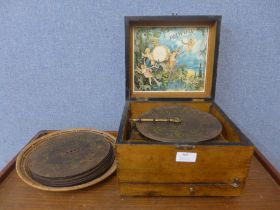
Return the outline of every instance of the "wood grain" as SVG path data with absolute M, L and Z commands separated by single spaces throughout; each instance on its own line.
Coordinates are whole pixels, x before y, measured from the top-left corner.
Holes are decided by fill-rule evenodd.
M 233 127 L 229 120 L 228 118 L 227 120 L 225 113 L 224 115 L 220 109 L 219 109 L 215 103 L 211 106 L 210 113 L 218 119 L 221 123 L 223 127 L 222 134 L 226 139 L 230 139 L 233 142 L 240 142 L 241 140 L 240 136 L 239 136 L 237 131 L 236 133 L 236 128 Z
M 253 147 L 231 146 L 198 146 L 194 149 L 190 150 L 178 149 L 172 145 L 123 145 L 117 145 L 118 175 L 121 182 L 138 182 L 143 183 L 147 182 L 154 183 L 185 183 L 186 181 L 191 182 L 228 182 L 232 181 L 234 177 L 239 177 L 241 181 L 246 178 L 253 151 Z M 188 163 L 176 162 L 176 153 L 181 151 L 184 152 L 192 152 L 197 153 L 197 159 L 195 163 Z M 122 155 L 125 154 L 129 154 L 129 152 L 134 155 Z
M 121 197 L 119 193 L 116 174 L 106 180 L 92 187 L 73 192 L 46 192 L 31 188 L 19 179 L 14 169 L 7 178 L 0 184 L 0 209 L 3 210 L 66 210 L 103 210 L 110 209 L 119 210 L 154 209 L 159 210 L 163 209 L 170 210 L 181 210 L 185 209 L 192 210 L 202 210 L 206 209 L 219 210 L 270 210 L 279 210 L 280 202 L 280 188 L 268 173 L 257 160 L 253 158 L 247 182 L 241 197 L 150 197 Z
M 0 183 L 4 180 L 15 167 L 15 166 L 17 155 L 16 155 L 0 172 Z M 38 132 L 30 141 L 32 141 L 47 133 L 52 132 L 50 131 L 42 130 Z
M 241 191 L 245 184 L 251 159 L 253 152 L 253 146 L 210 146 L 198 145 L 193 149 L 179 149 L 172 145 L 147 145 L 117 144 L 117 154 L 118 164 L 117 168 L 120 188 L 122 195 L 155 195 L 159 196 L 166 195 L 172 196 L 172 192 L 178 189 L 175 195 L 188 196 L 236 196 L 240 195 Z M 176 153 L 179 152 L 194 152 L 198 155 L 195 163 L 184 163 L 175 161 Z M 239 178 L 240 186 L 236 188 L 231 186 L 235 178 Z M 190 193 L 185 189 L 189 189 L 192 184 L 196 192 Z M 143 188 L 147 185 L 146 192 Z
M 226 209 L 231 210 L 246 210 L 250 209 L 259 210 L 278 210 L 280 205 L 280 188 L 270 175 L 256 158 L 254 157 L 251 164 L 248 179 L 243 192 L 240 197 L 162 197 L 121 197 L 119 193 L 116 174 L 106 180 L 96 185 L 89 188 L 73 192 L 62 192 L 58 193 L 41 191 L 30 187 L 20 180 L 13 167 L 15 162 L 11 162 L 9 170 L 11 173 L 5 173 L 5 177 L 0 184 L 0 210 L 49 210 L 47 209 L 61 210 L 104 209 L 125 209 L 123 210 L 132 209 L 134 210 L 139 209 L 179 209 L 200 210 L 205 209 L 222 210 Z M 116 132 L 110 134 L 116 134 Z
M 117 147 L 116 146 L 118 163 L 117 168 L 121 193 L 123 195 L 147 195 L 151 194 L 160 195 L 172 195 L 169 190 L 168 186 L 163 185 L 159 187 L 159 184 L 163 184 L 168 183 L 177 184 L 178 188 L 176 195 L 180 194 L 184 196 L 189 194 L 181 190 L 181 184 L 203 184 L 205 187 L 197 186 L 195 192 L 191 196 L 236 196 L 240 194 L 246 180 L 248 173 L 248 169 L 253 153 L 253 146 L 249 140 L 222 111 L 214 102 L 210 101 L 199 102 L 187 101 L 171 101 L 130 101 L 124 110 L 125 115 L 122 119 Z M 178 151 L 185 152 L 189 152 L 189 148 L 178 150 L 179 145 L 169 144 L 165 144 L 160 142 L 138 141 L 143 139 L 132 139 L 133 127 L 128 123 L 129 118 L 136 118 L 155 107 L 165 107 L 171 104 L 174 106 L 182 106 L 195 108 L 202 111 L 209 112 L 221 122 L 223 128 L 222 135 L 225 141 L 220 142 L 214 141 L 203 142 L 206 144 L 192 144 L 196 146 L 190 152 L 196 152 L 198 159 L 195 164 L 187 163 L 179 163 L 174 160 Z M 240 183 L 240 187 L 236 187 L 233 183 L 236 178 Z M 226 189 L 225 184 L 233 186 L 231 189 Z M 154 189 L 150 184 L 157 184 Z M 144 186 L 148 186 L 145 193 Z M 224 194 L 222 188 L 225 188 Z M 129 139 L 123 138 L 124 137 L 129 137 Z M 136 191 L 139 187 L 139 192 Z
M 254 154 L 257 159 L 263 166 L 273 178 L 278 185 L 280 185 L 280 174 L 277 170 L 267 159 L 259 150 L 258 148 L 255 148 Z

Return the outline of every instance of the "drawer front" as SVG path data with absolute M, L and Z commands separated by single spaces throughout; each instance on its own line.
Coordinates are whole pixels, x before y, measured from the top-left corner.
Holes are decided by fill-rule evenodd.
M 187 184 L 164 184 L 134 183 L 119 183 L 120 194 L 124 196 L 240 196 L 241 192 L 244 185 L 243 184 L 238 187 L 232 186 L 229 184 L 207 183 L 203 183 L 195 184 L 197 183 Z

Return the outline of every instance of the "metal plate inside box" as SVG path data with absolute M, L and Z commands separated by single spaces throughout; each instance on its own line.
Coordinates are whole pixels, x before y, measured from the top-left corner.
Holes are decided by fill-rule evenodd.
M 148 122 L 144 122 L 143 121 L 136 122 L 136 126 L 140 133 L 145 136 L 151 139 L 164 142 L 183 143 L 192 143 L 204 141 L 212 139 L 216 137 L 221 133 L 222 129 L 221 123 L 213 116 L 211 114 L 195 109 L 189 107 L 173 106 L 164 107 L 154 108 L 147 112 L 142 114 L 139 119 L 154 119 L 154 121 Z M 170 120 L 165 122 L 163 121 L 157 121 L 157 119 L 168 119 Z M 175 122 L 169 121 L 173 119 Z M 177 119 L 180 122 L 176 122 Z

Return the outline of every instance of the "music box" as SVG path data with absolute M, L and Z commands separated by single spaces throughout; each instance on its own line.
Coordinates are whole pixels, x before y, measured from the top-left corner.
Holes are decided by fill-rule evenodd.
M 117 139 L 117 173 L 121 195 L 142 196 L 239 196 L 244 187 L 253 151 L 253 145 L 219 107 L 214 101 L 221 16 L 173 16 L 171 17 L 125 17 L 126 43 L 126 102 Z

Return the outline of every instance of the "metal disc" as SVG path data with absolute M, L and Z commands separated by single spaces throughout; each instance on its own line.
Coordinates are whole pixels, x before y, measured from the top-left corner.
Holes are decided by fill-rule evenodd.
M 80 189 L 94 185 L 105 179 L 113 173 L 116 169 L 115 151 L 114 151 L 116 139 L 115 137 L 105 132 L 94 129 L 76 128 L 67 130 L 50 132 L 46 134 L 41 132 L 39 137 L 35 139 L 35 138 L 27 145 L 22 150 L 17 157 L 16 164 L 16 169 L 17 173 L 22 180 L 29 185 L 40 190 L 53 191 L 67 191 Z M 67 167 L 73 167 L 72 164 L 84 169 L 80 171 L 75 171 L 74 173 L 67 176 L 67 173 L 58 175 L 50 176 L 50 174 L 45 174 L 41 173 L 40 175 L 31 172 L 38 172 L 41 165 L 36 168 L 34 164 L 33 167 L 31 163 L 35 164 L 36 161 L 39 161 L 40 155 L 37 156 L 38 159 L 34 162 L 35 154 L 39 149 L 44 152 L 42 148 L 45 144 L 48 145 L 51 141 L 56 145 L 59 136 L 66 140 L 68 139 L 70 143 L 72 137 L 76 136 L 79 146 L 86 147 L 84 143 L 79 144 L 86 139 L 99 142 L 100 140 L 110 143 L 109 150 L 104 150 L 105 154 L 101 154 L 105 159 L 100 158 L 101 161 L 99 162 L 87 157 L 91 156 L 84 152 L 84 159 L 82 154 L 74 161 L 70 161 L 71 164 Z M 43 158 L 42 165 L 47 164 L 50 169 L 53 169 L 52 165 L 56 165 L 55 161 L 51 162 L 46 161 L 52 155 L 57 152 L 57 148 L 53 146 L 52 151 L 45 152 L 45 156 L 40 157 Z M 62 145 L 59 145 L 60 150 L 63 154 L 66 150 L 69 153 L 74 153 L 70 156 L 75 157 L 75 153 L 79 150 L 76 147 L 65 150 L 62 149 Z M 83 167 L 87 164 L 83 162 L 84 160 L 95 161 L 95 164 L 88 164 L 88 167 Z M 59 166 L 60 170 L 64 170 L 65 168 Z M 77 161 L 80 157 L 82 162 Z M 70 162 L 64 161 L 67 165 Z M 58 161 L 57 165 L 62 164 Z M 95 155 L 95 150 L 92 151 Z M 55 156 L 59 158 L 59 155 Z M 68 141 L 64 142 L 67 144 Z M 36 163 L 39 165 L 40 162 Z
M 215 138 L 221 133 L 222 129 L 222 125 L 215 117 L 208 113 L 195 109 L 189 107 L 175 106 L 169 106 L 167 107 L 161 107 L 152 109 L 148 112 L 142 114 L 139 118 L 168 118 L 166 119 L 175 118 L 179 118 L 181 121 L 181 123 L 164 122 L 137 122 L 136 126 L 139 132 L 143 135 L 153 140 L 161 141 L 163 142 L 192 143 L 209 140 Z
M 74 132 L 72 133 L 66 133 L 62 135 L 54 136 L 50 139 L 37 146 L 30 155 L 28 163 L 29 171 L 36 177 L 41 177 L 49 180 L 54 179 L 70 179 L 90 172 L 108 158 L 108 154 L 112 151 L 111 144 L 102 136 L 97 134 L 91 133 L 81 132 Z
M 113 149 L 109 154 L 105 161 L 104 161 L 96 167 L 89 171 L 84 173 L 77 176 L 72 177 L 58 178 L 57 179 L 53 178 L 49 178 L 38 176 L 35 174 L 31 174 L 32 177 L 36 180 L 42 184 L 49 186 L 56 187 L 66 187 L 78 185 L 85 183 L 96 178 L 100 176 L 106 171 L 110 168 L 114 161 L 114 154 Z

